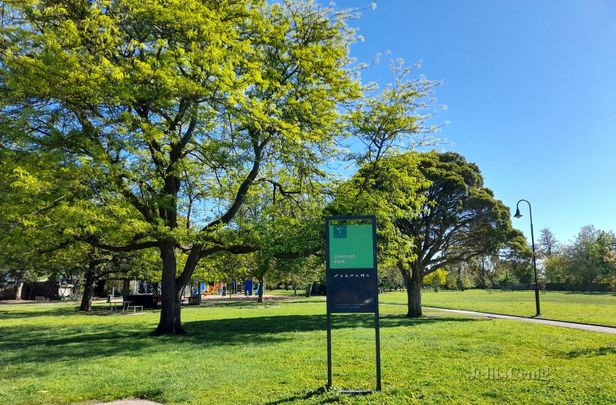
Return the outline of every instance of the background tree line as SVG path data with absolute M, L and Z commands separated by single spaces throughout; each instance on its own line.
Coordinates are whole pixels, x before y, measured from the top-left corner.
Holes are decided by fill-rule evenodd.
M 542 258 L 544 282 L 548 288 L 555 289 L 576 290 L 581 291 L 611 289 L 616 290 L 616 236 L 613 231 L 606 231 L 598 229 L 592 225 L 582 227 L 573 241 L 568 243 L 558 242 L 552 232 L 548 229 L 542 229 L 540 239 L 540 250 Z
M 568 243 L 559 242 L 549 228 L 542 229 L 537 243 L 539 281 L 541 289 L 572 291 L 616 291 L 616 238 L 614 232 L 601 230 L 590 224 L 581 228 L 575 239 Z M 459 290 L 473 288 L 530 289 L 533 282 L 533 272 L 531 259 L 532 251 L 524 239 L 520 239 L 517 247 L 501 250 L 497 255 L 482 255 L 460 264 L 443 269 L 439 277 L 430 277 L 425 280 L 424 285 Z M 390 284 L 395 285 L 400 282 L 389 275 Z

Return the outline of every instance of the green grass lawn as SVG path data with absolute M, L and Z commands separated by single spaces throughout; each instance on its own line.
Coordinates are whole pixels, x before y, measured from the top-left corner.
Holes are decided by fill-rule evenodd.
M 369 396 L 355 397 L 323 390 L 326 374 L 325 307 L 321 297 L 259 305 L 253 303 L 184 308 L 183 317 L 188 336 L 154 338 L 148 334 L 156 325 L 159 314 L 155 312 L 133 315 L 83 315 L 74 313 L 74 306 L 63 304 L 0 305 L 0 404 L 55 404 L 136 397 L 168 403 L 223 404 L 358 403 L 414 403 L 419 401 L 469 403 L 515 402 L 520 403 L 616 403 L 616 336 L 514 321 L 471 318 L 426 311 L 427 318 L 416 320 L 404 319 L 405 306 L 382 305 L 382 357 L 383 391 Z M 334 383 L 336 387 L 357 389 L 374 387 L 374 341 L 371 315 L 335 315 L 334 320 Z
M 534 291 L 469 290 L 463 291 L 454 291 L 440 290 L 437 294 L 431 289 L 424 289 L 422 293 L 422 305 L 448 308 L 474 310 L 513 315 L 530 316 L 535 315 L 535 304 Z M 548 291 L 540 293 L 541 312 L 544 318 L 605 325 L 616 326 L 616 295 L 608 293 L 580 293 Z M 405 304 L 407 299 L 405 292 L 384 293 L 380 297 L 381 302 Z

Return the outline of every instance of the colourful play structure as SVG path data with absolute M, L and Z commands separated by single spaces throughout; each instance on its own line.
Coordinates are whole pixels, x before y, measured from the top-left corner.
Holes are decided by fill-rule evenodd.
M 226 283 L 221 282 L 211 283 L 201 282 L 201 292 L 202 296 L 221 295 L 226 295 L 227 287 Z M 199 295 L 199 287 L 197 286 L 193 288 L 193 295 Z
M 203 299 L 205 296 L 226 296 L 229 294 L 234 294 L 239 293 L 247 296 L 258 295 L 260 291 L 261 285 L 258 283 L 253 283 L 253 280 L 248 279 L 243 282 L 231 282 L 229 285 L 225 282 L 216 282 L 212 283 L 202 282 L 199 284 L 193 286 L 187 291 L 191 291 L 190 297 L 198 297 L 200 292 Z M 186 295 L 186 299 L 191 298 Z

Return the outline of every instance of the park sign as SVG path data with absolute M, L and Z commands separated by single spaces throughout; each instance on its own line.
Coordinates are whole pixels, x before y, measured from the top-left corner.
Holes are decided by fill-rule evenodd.
M 376 237 L 376 216 L 331 216 L 325 218 L 326 248 L 327 313 L 327 322 L 328 388 L 332 387 L 332 366 L 331 335 L 332 313 L 373 313 L 375 317 L 376 363 L 376 389 L 381 390 L 378 296 L 377 260 Z
M 360 312 L 374 313 L 377 307 L 378 299 L 378 291 L 376 257 L 376 220 L 374 216 L 355 216 L 351 217 L 326 217 L 326 241 L 327 301 L 328 311 L 334 313 L 356 313 Z

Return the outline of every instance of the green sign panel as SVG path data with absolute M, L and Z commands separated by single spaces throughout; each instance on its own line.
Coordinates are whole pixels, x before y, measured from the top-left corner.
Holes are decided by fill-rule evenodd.
M 370 269 L 375 268 L 373 249 L 373 232 L 371 224 L 350 224 L 346 225 L 340 224 L 329 224 L 329 261 L 330 269 Z

